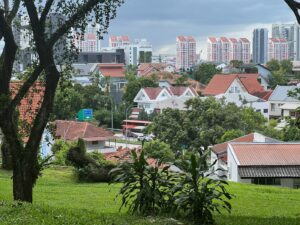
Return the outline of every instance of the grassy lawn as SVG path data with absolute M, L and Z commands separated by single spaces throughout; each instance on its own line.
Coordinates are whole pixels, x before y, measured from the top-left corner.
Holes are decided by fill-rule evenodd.
M 129 215 L 124 211 L 119 212 L 120 200 L 115 200 L 115 196 L 120 186 L 109 186 L 106 184 L 90 184 L 76 183 L 72 178 L 72 169 L 68 168 L 57 169 L 52 168 L 44 171 L 44 175 L 39 179 L 34 191 L 34 205 L 19 205 L 11 201 L 12 197 L 11 190 L 11 173 L 0 170 L 0 224 L 20 224 L 24 225 L 35 224 L 83 224 L 124 225 L 145 225 L 149 224 L 162 225 L 179 224 L 172 219 L 156 218 L 149 217 L 145 218 Z M 226 214 L 215 216 L 218 225 L 300 225 L 300 190 L 293 190 L 285 188 L 267 187 L 251 185 L 233 184 L 230 184 L 230 191 L 236 196 L 232 201 L 233 210 L 231 215 Z

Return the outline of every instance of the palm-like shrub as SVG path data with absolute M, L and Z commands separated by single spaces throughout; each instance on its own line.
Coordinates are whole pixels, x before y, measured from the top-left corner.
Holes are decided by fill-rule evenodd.
M 212 172 L 208 172 L 205 161 L 207 160 L 205 155 L 200 156 L 199 154 L 192 154 L 189 160 L 184 160 L 183 163 L 185 171 L 181 174 L 181 177 L 178 183 L 173 190 L 175 194 L 175 204 L 178 210 L 186 214 L 189 218 L 193 218 L 194 224 L 199 224 L 206 225 L 213 224 L 213 213 L 217 212 L 221 213 L 220 208 L 223 208 L 229 212 L 231 211 L 231 205 L 227 200 L 231 199 L 231 195 L 227 191 L 225 188 L 228 182 L 221 180 L 215 180 L 208 177 L 214 173 Z
M 119 192 L 122 197 L 122 204 L 120 208 L 124 207 L 128 207 L 130 212 L 144 214 L 142 215 L 156 214 L 170 209 L 172 198 L 171 188 L 174 184 L 174 180 L 168 171 L 169 167 L 168 166 L 164 166 L 159 162 L 154 166 L 148 164 L 144 151 L 139 154 L 132 150 L 132 162 L 124 162 L 110 172 L 114 178 L 114 182 L 122 183 L 123 185 Z

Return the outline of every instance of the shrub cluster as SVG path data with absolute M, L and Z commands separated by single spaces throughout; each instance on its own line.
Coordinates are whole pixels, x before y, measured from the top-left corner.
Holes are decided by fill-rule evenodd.
M 115 165 L 105 160 L 105 159 L 101 153 L 97 153 L 95 152 L 91 153 L 87 153 L 84 141 L 80 139 L 75 143 L 67 142 L 63 140 L 59 140 L 55 142 L 52 148 L 52 151 L 55 157 L 53 163 L 57 165 L 68 166 L 74 166 L 76 174 L 78 181 L 85 182 L 108 182 L 112 180 L 108 172 L 113 169 Z
M 118 194 L 122 196 L 122 204 L 120 208 L 124 207 L 128 207 L 130 212 L 145 215 L 155 215 L 163 213 L 167 213 L 191 219 L 194 224 L 210 225 L 214 223 L 213 214 L 215 212 L 221 213 L 221 207 L 230 213 L 231 207 L 229 201 L 231 196 L 226 189 L 227 182 L 222 180 L 215 180 L 210 178 L 215 172 L 207 170 L 206 155 L 192 154 L 189 159 L 182 159 L 182 171 L 177 173 L 169 171 L 170 166 L 165 165 L 158 161 L 155 166 L 149 164 L 143 150 L 139 155 L 133 150 L 131 162 L 124 162 L 111 171 L 113 178 L 113 182 L 124 184 Z

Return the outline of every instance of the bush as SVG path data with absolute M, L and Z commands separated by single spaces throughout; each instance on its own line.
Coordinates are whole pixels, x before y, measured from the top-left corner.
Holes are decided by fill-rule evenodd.
M 158 159 L 164 162 L 174 162 L 175 158 L 175 156 L 170 147 L 170 145 L 158 140 L 153 140 L 155 141 L 147 142 L 144 144 L 144 148 L 145 152 L 149 157 L 156 159 Z
M 86 153 L 86 149 L 85 144 L 83 140 L 79 139 L 77 145 L 70 149 L 67 155 L 67 160 L 71 162 L 71 163 L 75 168 L 76 173 L 78 181 L 85 182 L 107 182 L 111 181 L 111 177 L 108 172 L 115 167 L 113 164 L 105 160 L 103 155 L 100 153 Z
M 70 142 L 63 140 L 59 139 L 61 140 L 56 140 L 54 144 L 52 146 L 51 150 L 54 156 L 54 159 L 53 164 L 60 165 L 64 166 L 71 165 L 70 161 L 68 161 L 67 156 L 68 153 L 70 149 L 74 144 Z

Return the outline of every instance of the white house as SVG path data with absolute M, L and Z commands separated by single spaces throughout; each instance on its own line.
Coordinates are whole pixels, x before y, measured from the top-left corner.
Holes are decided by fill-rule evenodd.
M 243 136 L 237 138 L 223 143 L 217 144 L 213 146 L 210 147 L 211 153 L 211 164 L 213 164 L 216 160 L 216 162 L 214 166 L 214 170 L 218 170 L 219 169 L 224 170 L 224 172 L 219 172 L 216 174 L 221 175 L 227 175 L 227 164 L 228 156 L 227 152 L 228 146 L 231 143 L 236 143 L 241 142 L 246 143 L 244 142 L 251 143 L 281 143 L 281 141 L 271 138 L 268 137 L 259 133 L 255 132 L 256 133 L 251 133 L 247 135 Z
M 228 180 L 236 182 L 257 184 L 264 185 L 272 185 L 293 188 L 300 188 L 300 143 L 229 143 L 227 151 L 228 153 Z
M 300 102 L 297 98 L 293 97 L 291 97 L 288 95 L 290 91 L 294 91 L 295 89 L 300 87 L 292 86 L 282 86 L 278 85 L 274 90 L 269 99 L 269 105 L 270 117 L 273 118 L 280 118 L 286 116 L 292 116 L 292 118 L 295 114 L 295 109 L 297 109 L 300 103 Z
M 182 101 L 186 101 L 191 98 L 196 97 L 198 96 L 197 92 L 191 87 L 157 87 L 155 88 L 143 88 L 139 91 L 134 100 L 135 104 L 136 102 L 138 106 L 138 108 L 143 109 L 149 114 L 153 112 L 154 110 L 158 110 L 166 108 L 165 105 L 169 106 L 172 108 L 184 109 L 184 107 L 182 107 Z
M 206 96 L 213 96 L 218 99 L 224 98 L 226 102 L 234 103 L 239 106 L 246 106 L 254 108 L 256 111 L 260 112 L 267 118 L 269 118 L 269 106 L 267 100 L 270 95 L 271 91 L 265 91 L 261 85 L 258 80 L 259 76 L 258 74 L 231 74 L 227 75 L 223 74 L 218 74 L 214 76 L 205 89 L 203 93 Z

